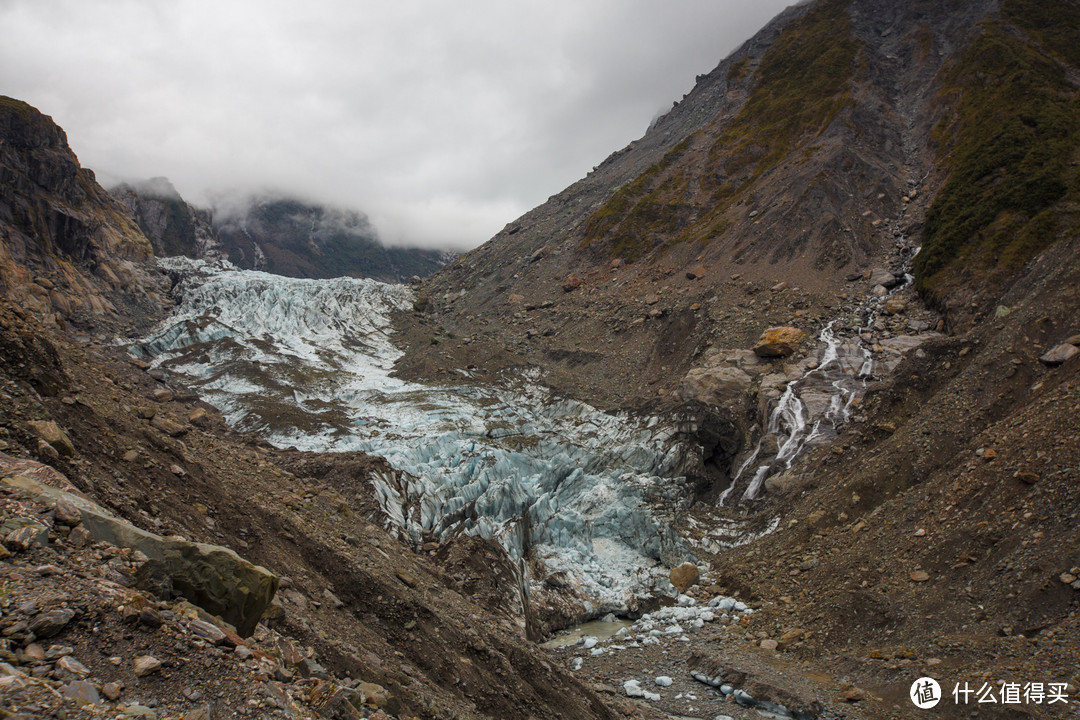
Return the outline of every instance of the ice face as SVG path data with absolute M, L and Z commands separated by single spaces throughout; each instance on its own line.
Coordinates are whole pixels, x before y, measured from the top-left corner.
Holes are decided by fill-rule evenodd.
M 605 413 L 579 402 L 555 397 L 526 377 L 509 378 L 498 386 L 426 386 L 396 379 L 389 374 L 400 353 L 390 339 L 390 312 L 411 307 L 413 299 L 409 288 L 360 279 L 300 280 L 174 258 L 167 268 L 183 277 L 177 289 L 181 300 L 173 315 L 146 338 L 133 342 L 131 350 L 181 376 L 239 429 L 258 432 L 275 445 L 313 451 L 360 451 L 383 456 L 402 473 L 373 478 L 374 489 L 390 523 L 415 540 L 465 533 L 496 540 L 517 560 L 529 551 L 552 571 L 566 571 L 599 612 L 624 610 L 635 595 L 651 594 L 665 575 L 661 563 L 679 563 L 690 555 L 673 531 L 649 510 L 649 500 L 681 486 L 679 471 L 687 450 L 672 441 L 673 430 L 656 420 Z

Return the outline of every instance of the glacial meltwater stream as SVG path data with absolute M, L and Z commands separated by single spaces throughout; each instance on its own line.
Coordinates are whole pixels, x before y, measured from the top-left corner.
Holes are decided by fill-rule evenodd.
M 850 418 L 852 404 L 862 391 L 874 365 L 871 352 L 859 340 L 844 340 L 835 333 L 835 320 L 823 327 L 818 339 L 820 344 L 817 355 L 807 359 L 797 369 L 798 377 L 787 384 L 775 407 L 770 414 L 764 435 L 748 458 L 742 462 L 731 484 L 718 500 L 719 504 L 724 505 L 750 467 L 764 457 L 767 461 L 757 466 L 754 476 L 741 495 L 744 500 L 754 500 L 759 496 L 764 481 L 770 474 L 787 469 L 809 444 L 830 440 L 835 437 L 837 429 Z M 775 442 L 775 452 L 763 454 L 763 447 L 767 441 Z

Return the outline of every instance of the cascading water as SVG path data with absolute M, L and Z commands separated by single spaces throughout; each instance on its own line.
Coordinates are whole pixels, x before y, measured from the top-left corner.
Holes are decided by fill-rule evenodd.
M 836 429 L 850 418 L 850 408 L 862 385 L 861 371 L 866 365 L 865 350 L 858 345 L 845 344 L 834 331 L 835 320 L 825 325 L 818 338 L 823 345 L 818 352 L 819 358 L 802 376 L 788 383 L 770 415 L 765 431 L 765 438 L 775 439 L 777 450 L 769 461 L 758 466 L 752 479 L 742 494 L 743 500 L 753 500 L 758 497 L 765 480 L 773 473 L 788 468 L 809 444 L 835 436 Z M 749 459 L 742 464 L 731 485 L 720 499 L 720 505 L 726 500 L 751 462 L 759 456 L 762 446 L 760 441 Z M 855 356 L 859 358 L 859 373 L 853 378 L 849 371 Z
M 873 375 L 876 365 L 873 353 L 863 338 L 866 331 L 874 326 L 884 305 L 890 297 L 910 286 L 915 279 L 907 270 L 920 248 L 916 247 L 905 259 L 903 275 L 904 280 L 883 297 L 877 298 L 869 304 L 863 326 L 849 339 L 842 338 L 837 332 L 838 320 L 834 319 L 823 327 L 818 337 L 819 344 L 815 359 L 811 359 L 802 374 L 788 382 L 770 414 L 763 436 L 747 459 L 742 462 L 730 485 L 721 495 L 718 502 L 722 506 L 734 492 L 742 477 L 760 456 L 766 444 L 774 443 L 777 449 L 766 462 L 757 465 L 753 476 L 740 497 L 744 502 L 757 499 L 765 482 L 772 474 L 791 468 L 793 463 L 808 447 L 832 440 L 840 427 L 850 420 L 853 405 Z

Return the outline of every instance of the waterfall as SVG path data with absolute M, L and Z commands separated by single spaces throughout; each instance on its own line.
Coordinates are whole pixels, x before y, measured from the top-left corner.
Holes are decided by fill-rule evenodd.
M 807 447 L 835 436 L 838 429 L 850 419 L 852 405 L 861 393 L 873 367 L 872 354 L 861 342 L 846 342 L 836 331 L 837 320 L 826 323 L 819 334 L 818 360 L 798 377 L 788 382 L 770 414 L 763 437 L 748 458 L 742 463 L 731 484 L 719 498 L 718 504 L 722 506 L 734 491 L 736 485 L 747 469 L 760 456 L 765 436 L 776 438 L 777 450 L 774 455 L 758 465 L 754 475 L 741 496 L 741 500 L 752 501 L 759 497 L 765 480 L 776 472 L 789 469 Z M 811 393 L 829 396 L 821 411 L 812 413 L 803 395 Z M 857 362 L 850 361 L 857 351 Z
M 799 376 L 789 381 L 769 416 L 764 435 L 757 443 L 753 452 L 740 466 L 731 483 L 717 501 L 723 506 L 750 465 L 759 459 L 766 436 L 776 438 L 777 452 L 759 466 L 740 499 L 749 501 L 757 499 L 765 482 L 773 473 L 791 468 L 795 460 L 810 446 L 833 439 L 840 428 L 850 420 L 853 406 L 874 374 L 876 365 L 873 353 L 862 336 L 871 330 L 889 297 L 911 285 L 915 279 L 908 271 L 911 259 L 922 249 L 916 246 L 904 264 L 904 281 L 892 289 L 884 298 L 874 298 L 867 308 L 866 320 L 851 340 L 845 341 L 836 330 L 838 319 L 834 319 L 824 325 L 818 336 L 817 363 L 809 367 Z M 821 409 L 813 413 L 806 398 L 815 393 Z M 821 402 L 821 396 L 827 396 L 827 402 Z

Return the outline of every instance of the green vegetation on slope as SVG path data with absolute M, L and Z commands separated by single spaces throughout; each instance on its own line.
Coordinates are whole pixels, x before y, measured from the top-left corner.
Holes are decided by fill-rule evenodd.
M 1072 163 L 1080 158 L 1080 96 L 1060 63 L 1080 61 L 1080 7 L 1074 2 L 1039 3 L 1032 0 L 1006 0 L 1001 13 L 1028 33 L 1041 47 L 1025 41 L 1001 23 L 988 23 L 981 35 L 944 76 L 943 91 L 955 107 L 935 128 L 935 139 L 940 143 L 948 178 L 927 214 L 922 250 L 914 263 L 920 289 L 933 292 L 948 284 L 958 268 L 979 273 L 1015 270 L 1062 235 L 1061 202 L 1079 198 L 1080 174 Z
M 758 70 L 758 83 L 743 108 L 710 150 L 710 160 L 720 166 L 724 174 L 716 181 L 715 200 L 733 195 L 784 159 L 804 140 L 821 133 L 850 101 L 850 84 L 854 71 L 858 44 L 852 36 L 847 0 L 829 0 L 818 5 L 784 31 L 763 57 Z
M 0 109 L 6 113 L 16 114 L 20 116 L 25 120 L 29 120 L 38 113 L 33 107 L 22 101 L 6 96 L 0 95 Z
M 655 165 L 616 192 L 586 223 L 583 246 L 609 240 L 611 254 L 633 261 L 659 246 L 712 238 L 728 224 L 722 213 L 762 175 L 804 144 L 821 134 L 850 101 L 850 86 L 859 45 L 852 36 L 847 0 L 824 0 L 788 26 L 762 58 L 755 77 L 754 88 L 742 109 L 726 126 L 711 129 L 717 135 L 708 151 L 704 170 L 696 171 L 678 162 L 696 138 L 684 140 Z M 748 69 L 745 57 L 730 68 L 728 79 L 739 79 Z
M 611 255 L 631 261 L 638 259 L 660 242 L 661 236 L 678 231 L 681 227 L 679 217 L 691 207 L 678 201 L 674 192 L 676 183 L 687 183 L 677 175 L 660 179 L 684 154 L 690 143 L 689 138 L 679 143 L 659 161 L 631 182 L 618 189 L 605 204 L 586 221 L 584 246 L 608 235 L 612 236 Z
M 1060 60 L 1080 69 L 1080 4 L 1075 0 L 1056 0 L 1050 3 L 1043 0 L 1006 0 L 1001 9 L 1002 16 L 1025 30 L 1047 50 Z

